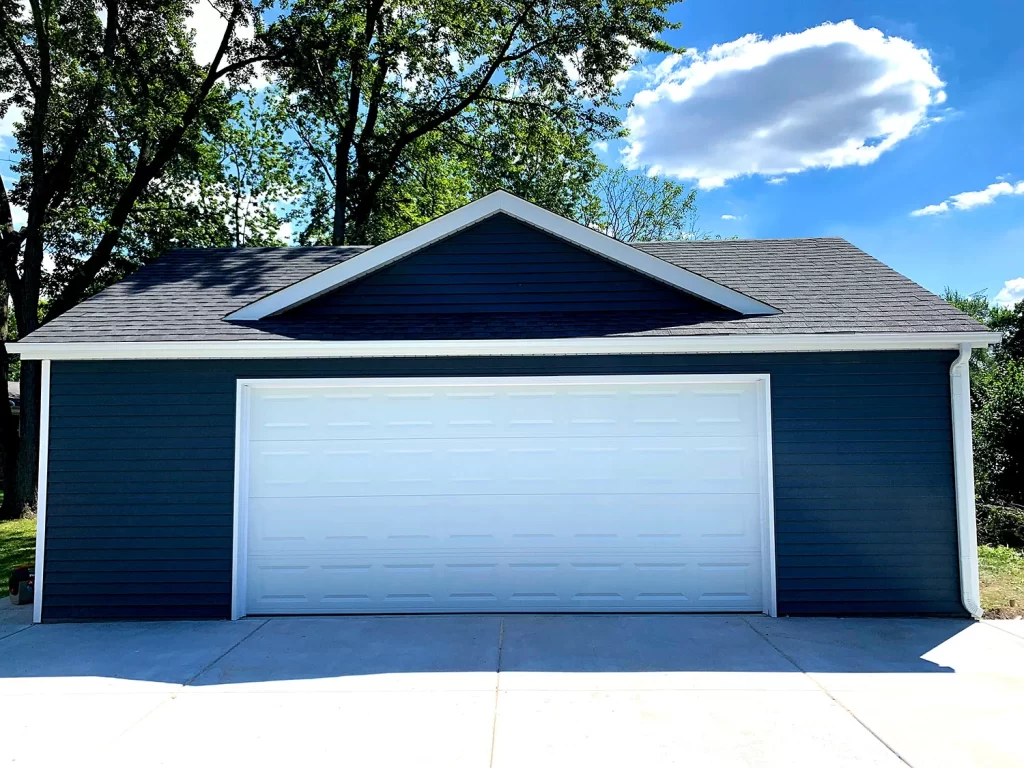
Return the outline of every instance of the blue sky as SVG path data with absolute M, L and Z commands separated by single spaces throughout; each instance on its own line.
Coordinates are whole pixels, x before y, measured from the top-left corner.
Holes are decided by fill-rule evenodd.
M 976 3 L 894 0 L 728 0 L 687 0 L 672 7 L 671 18 L 684 24 L 665 39 L 697 53 L 656 70 L 663 57 L 648 54 L 625 85 L 625 96 L 637 98 L 632 115 L 645 118 L 632 161 L 706 187 L 699 195 L 701 226 L 726 236 L 753 237 L 842 236 L 933 291 L 941 292 L 946 286 L 1008 300 L 1024 298 L 1024 41 L 1024 3 L 998 0 Z M 616 162 L 630 142 L 613 143 L 602 156 L 608 162 Z M 987 191 L 950 201 L 956 194 Z

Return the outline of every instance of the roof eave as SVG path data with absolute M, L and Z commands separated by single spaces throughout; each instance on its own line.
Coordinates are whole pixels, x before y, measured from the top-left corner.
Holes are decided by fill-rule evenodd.
M 557 339 L 433 340 L 395 341 L 315 341 L 282 339 L 247 341 L 152 341 L 83 343 L 73 342 L 19 342 L 8 345 L 8 350 L 28 360 L 201 359 L 424 357 L 527 356 L 623 354 L 683 354 L 862 351 L 956 349 L 963 345 L 984 347 L 1001 342 L 1002 334 L 986 331 L 962 332 L 886 333 L 765 334 L 656 337 L 616 337 Z

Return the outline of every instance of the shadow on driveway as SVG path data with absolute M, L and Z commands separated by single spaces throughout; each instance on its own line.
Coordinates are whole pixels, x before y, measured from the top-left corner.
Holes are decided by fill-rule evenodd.
M 249 619 L 238 622 L 168 622 L 41 625 L 0 639 L 0 678 L 106 678 L 197 686 L 426 673 L 521 672 L 572 673 L 720 672 L 765 673 L 823 672 L 944 674 L 954 670 L 925 659 L 928 653 L 966 631 L 974 622 L 936 619 L 773 619 L 759 616 L 665 615 L 442 615 L 438 616 L 370 616 Z

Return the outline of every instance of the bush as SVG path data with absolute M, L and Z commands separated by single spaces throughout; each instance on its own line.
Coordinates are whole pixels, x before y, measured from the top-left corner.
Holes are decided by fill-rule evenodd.
M 1024 549 L 1024 507 L 996 505 L 977 503 L 977 531 L 979 544 L 997 547 L 1011 547 L 1018 550 Z
M 1017 505 L 1024 504 L 1024 360 L 1004 359 L 996 363 L 983 381 L 983 396 L 977 404 L 974 419 L 975 462 L 978 492 L 985 501 L 1001 502 Z

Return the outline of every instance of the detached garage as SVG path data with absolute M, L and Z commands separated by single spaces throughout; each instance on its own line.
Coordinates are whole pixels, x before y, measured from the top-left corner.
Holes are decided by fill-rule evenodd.
M 972 348 L 998 340 L 982 326 L 841 239 L 623 244 L 504 193 L 496 193 L 377 247 L 191 250 L 173 252 L 26 337 L 13 349 L 44 364 L 36 620 L 238 617 L 243 615 L 448 612 L 725 611 L 783 614 L 978 614 L 967 362 Z

